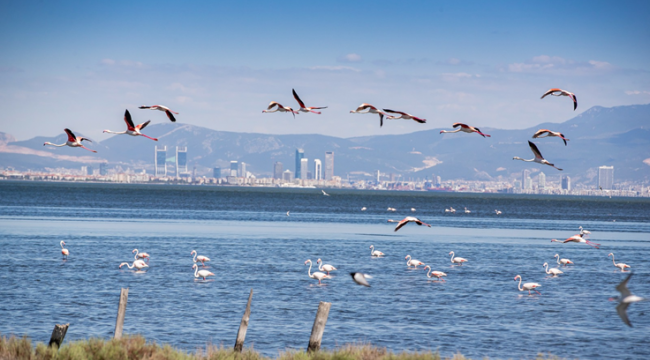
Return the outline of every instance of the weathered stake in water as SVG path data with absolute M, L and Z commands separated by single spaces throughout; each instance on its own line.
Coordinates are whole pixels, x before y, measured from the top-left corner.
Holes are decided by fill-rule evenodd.
M 251 289 L 247 304 L 246 309 L 241 321 L 237 336 L 235 345 L 234 350 L 238 352 L 242 352 L 245 339 L 249 322 L 251 309 L 250 309 L 253 293 L 253 289 Z
M 114 335 L 114 339 L 120 339 L 122 335 L 125 315 L 128 297 L 128 288 L 122 288 L 121 291 L 116 322 Z
M 321 342 L 328 316 L 331 305 L 331 303 L 320 301 L 315 320 L 313 325 L 308 347 L 307 350 L 308 352 L 319 351 L 321 344 Z
M 55 343 L 59 349 L 61 345 L 67 332 L 68 326 L 69 328 L 69 322 L 68 324 L 60 325 L 61 324 L 56 324 L 53 330 L 48 346 L 52 347 Z

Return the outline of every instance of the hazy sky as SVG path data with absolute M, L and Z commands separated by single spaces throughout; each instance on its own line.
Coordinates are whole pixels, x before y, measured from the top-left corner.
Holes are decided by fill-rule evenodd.
M 153 123 L 168 121 L 163 113 L 137 109 L 138 105 L 163 104 L 179 112 L 178 121 L 225 131 L 276 133 L 317 133 L 342 137 L 412 132 L 464 122 L 485 128 L 525 128 L 545 121 L 562 122 L 595 105 L 610 106 L 650 103 L 650 1 L 445 2 L 441 1 L 302 1 L 288 2 L 238 1 L 226 2 L 204 1 L 87 1 L 4 1 L 0 3 L 0 115 L 0 131 L 10 133 L 20 140 L 39 135 L 55 136 L 66 127 L 97 140 L 106 139 L 101 130 L 123 131 L 123 111 L 128 107 L 137 123 L 151 119 Z M 363 102 L 406 112 L 428 119 L 426 125 L 408 121 L 390 121 L 380 129 L 377 116 L 348 113 Z M 290 89 L 295 88 L 308 106 L 329 106 L 322 115 L 300 114 L 294 118 L 285 113 L 262 114 L 271 100 L 297 108 Z M 569 98 L 539 98 L 552 86 L 575 92 L 580 105 L 574 113 Z

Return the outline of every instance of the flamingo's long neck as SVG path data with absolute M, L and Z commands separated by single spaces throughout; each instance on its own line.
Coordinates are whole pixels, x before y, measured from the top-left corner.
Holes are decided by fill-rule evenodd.
M 200 277 L 198 274 L 198 266 L 195 265 L 195 276 L 196 278 Z
M 556 258 L 557 264 L 561 265 L 559 257 L 559 255 L 556 255 Z
M 370 247 L 371 253 L 371 255 L 374 255 L 374 246 L 372 246 Z
M 551 274 L 550 273 L 548 269 L 548 264 L 546 264 L 545 267 L 545 271 L 547 274 Z
M 136 249 L 133 251 L 135 252 L 135 256 L 134 259 L 137 260 L 138 260 L 138 255 L 139 251 Z
M 193 262 L 197 263 L 196 262 L 197 252 L 194 252 L 194 255 Z
M 126 130 L 122 132 L 116 132 L 108 130 L 104 130 L 103 132 L 105 133 L 116 134 L 127 134 L 128 131 Z
M 47 142 L 43 145 L 48 145 L 58 147 L 62 147 L 67 145 L 67 142 L 62 144 L 56 144 L 49 142 Z
M 428 270 L 427 277 L 430 278 L 431 277 L 430 274 L 432 270 L 429 266 L 429 272 Z
M 536 159 L 534 158 L 535 159 L 526 160 L 528 159 L 523 159 L 518 157 L 514 157 L 513 159 L 520 160 L 527 162 L 535 162 Z
M 310 278 L 314 278 L 315 277 L 311 274 L 312 262 L 310 261 L 309 260 L 310 266 L 308 270 L 308 274 Z
M 321 271 L 326 271 L 324 270 L 323 270 L 322 265 L 323 267 L 323 263 L 322 260 L 319 264 L 318 262 L 319 266 L 319 270 Z
M 524 290 L 521 286 L 522 279 L 520 276 L 520 280 L 518 286 L 519 291 L 524 291 Z
M 455 256 L 454 252 L 451 252 L 451 261 L 453 264 L 454 260 L 454 254 Z
M 130 266 L 127 262 L 126 264 L 129 269 L 130 269 L 134 268 L 135 264 L 135 262 L 131 265 Z
M 61 248 L 64 249 L 63 242 L 62 240 L 60 243 Z
M 409 254 L 406 258 L 407 260 L 407 266 L 410 266 L 411 258 L 411 257 Z
M 462 130 L 462 128 L 460 128 L 454 131 L 450 131 L 442 130 L 441 133 L 454 133 L 458 132 Z
M 612 261 L 615 267 L 616 266 L 618 265 L 615 263 L 615 261 L 614 254 L 612 254 Z

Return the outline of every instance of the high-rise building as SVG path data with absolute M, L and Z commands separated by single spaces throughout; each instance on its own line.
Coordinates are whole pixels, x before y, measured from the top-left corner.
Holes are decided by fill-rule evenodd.
M 239 177 L 243 177 L 245 178 L 247 174 L 247 164 L 244 162 L 240 162 L 242 163 L 239 163 L 238 171 L 238 175 Z
M 529 175 L 525 180 L 523 184 L 524 184 L 524 189 L 528 190 L 532 190 L 532 179 Z
M 221 168 L 219 167 L 214 167 L 213 170 L 213 178 L 215 178 L 216 179 L 221 178 Z
M 569 176 L 563 175 L 561 178 L 561 188 L 564 190 L 570 191 L 571 189 L 571 180 Z
M 178 147 L 177 145 L 176 150 L 176 155 L 175 159 L 176 165 L 176 175 L 178 178 L 181 174 L 188 173 L 187 158 L 187 147 Z
M 274 179 L 282 179 L 283 168 L 283 164 L 280 162 L 275 162 L 274 165 Z
M 154 167 L 155 165 L 154 174 L 156 176 L 167 176 L 166 157 L 166 146 L 161 147 L 155 146 L 155 156 Z
M 326 152 L 325 155 L 325 171 L 324 175 L 325 180 L 332 180 L 332 179 L 334 175 L 334 152 Z
M 100 163 L 99 166 L 99 174 L 103 176 L 107 174 L 107 168 L 106 170 L 107 164 L 108 163 Z
M 523 185 L 524 183 L 524 187 L 525 189 L 526 180 L 529 176 L 530 178 L 530 170 L 526 169 L 525 168 L 522 172 L 522 176 L 521 181 Z
M 544 173 L 543 172 L 540 172 L 539 176 L 538 174 L 538 188 L 543 190 L 544 188 L 545 190 L 546 181 L 546 177 Z
M 288 169 L 284 171 L 282 177 L 283 181 L 288 182 L 294 181 L 293 180 L 293 173 Z
M 301 161 L 304 157 L 304 150 L 302 149 L 296 149 L 295 158 L 295 178 L 297 179 L 301 179 L 302 175 L 300 171 L 301 169 Z
M 441 186 L 441 176 L 436 176 L 436 186 L 439 187 Z
M 303 179 L 308 179 L 308 160 L 307 158 L 303 158 L 300 160 L 300 164 L 299 173 L 300 177 L 298 177 L 298 170 L 297 173 L 296 178 Z
M 230 169 L 229 176 L 233 177 L 237 177 L 238 173 L 239 167 L 238 161 L 231 161 L 230 164 Z
M 614 166 L 600 166 L 598 169 L 598 185 L 600 189 L 605 190 L 613 190 L 613 186 Z
M 92 172 L 92 167 L 86 166 L 82 166 L 81 169 L 81 174 L 86 176 L 91 174 Z
M 315 159 L 314 162 L 314 177 L 313 175 L 314 180 L 322 180 L 322 164 L 320 159 Z

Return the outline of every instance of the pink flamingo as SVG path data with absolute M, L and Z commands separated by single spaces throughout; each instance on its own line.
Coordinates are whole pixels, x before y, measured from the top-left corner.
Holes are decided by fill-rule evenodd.
M 194 256 L 193 260 L 196 264 L 196 262 L 201 262 L 204 267 L 206 267 L 205 266 L 204 262 L 209 261 L 211 260 L 208 257 L 200 255 L 197 255 L 197 254 L 196 250 L 192 250 L 191 255 L 193 254 Z
M 455 123 L 451 126 L 458 129 L 454 131 L 450 131 L 442 130 L 441 129 L 440 134 L 447 133 L 454 133 L 462 131 L 462 132 L 471 133 L 477 133 L 484 137 L 491 137 L 491 135 L 485 134 L 481 132 L 478 128 L 461 123 Z
M 577 234 L 563 241 L 558 240 L 556 239 L 552 239 L 551 242 L 557 242 L 568 243 L 568 242 L 585 243 L 593 247 L 599 249 L 600 244 L 595 243 L 585 239 L 581 235 Z
M 539 129 L 533 136 L 533 138 L 552 137 L 560 137 L 564 142 L 566 147 L 568 139 L 566 139 L 563 134 L 559 132 L 555 132 L 547 129 Z
M 197 278 L 202 277 L 205 281 L 207 276 L 213 276 L 215 275 L 211 272 L 207 270 L 198 270 L 198 266 L 197 264 L 193 264 L 192 269 L 196 269 L 194 274 L 195 278 Z
M 135 126 L 133 122 L 130 114 L 128 110 L 125 110 L 124 120 L 127 126 L 127 130 L 120 132 L 116 132 L 108 130 L 104 130 L 103 133 L 118 134 L 125 134 L 133 136 L 143 136 L 152 140 L 157 141 L 159 140 L 157 138 L 153 138 L 141 133 L 140 130 L 144 129 L 150 122 L 150 120 Z
M 298 114 L 299 112 L 294 110 L 290 107 L 281 105 L 280 103 L 273 101 L 272 101 L 267 108 L 267 109 L 262 111 L 263 113 L 282 112 L 290 112 L 293 116 L 295 119 L 295 114 Z M 276 109 L 274 110 L 270 110 L 274 108 Z
M 399 116 L 392 116 L 388 115 L 386 119 L 398 119 L 413 120 L 419 123 L 426 123 L 426 119 L 420 118 L 404 112 L 387 109 L 382 109 L 387 113 L 399 114 Z
M 614 253 L 609 253 L 607 257 L 612 256 L 612 259 L 614 266 L 619 268 L 622 272 L 626 272 L 625 270 L 626 268 L 630 268 L 630 266 L 626 264 L 622 263 L 615 263 Z
M 63 256 L 67 259 L 67 258 L 69 255 L 69 250 L 63 247 L 66 245 L 64 241 L 62 241 L 61 240 L 60 245 L 62 249 L 61 252 Z
M 451 255 L 451 262 L 453 263 L 457 263 L 461 265 L 461 267 L 464 262 L 468 262 L 466 261 L 468 260 L 460 257 L 454 257 L 455 255 L 453 251 L 448 254 Z
M 119 265 L 119 269 L 120 268 L 125 265 L 130 269 L 137 268 L 135 269 L 140 270 L 148 266 L 144 261 L 140 260 L 135 260 L 132 265 L 129 265 L 128 262 L 124 262 Z
M 175 112 L 171 110 L 167 107 L 162 105 L 160 105 L 144 106 L 144 105 L 139 107 L 139 109 L 144 109 L 157 110 L 165 112 L 170 121 L 175 122 L 176 120 L 173 114 L 178 114 L 178 112 Z
M 424 269 L 425 271 L 428 267 L 429 271 L 427 274 L 428 279 L 429 278 L 436 277 L 440 281 L 446 282 L 442 277 L 447 275 L 446 273 L 439 271 L 432 271 L 431 267 L 427 265 Z
M 60 144 L 55 144 L 50 142 L 46 142 L 42 145 L 46 145 L 58 147 L 68 146 L 73 147 L 80 147 L 89 151 L 96 153 L 97 151 L 89 149 L 82 145 L 82 141 L 93 142 L 89 139 L 84 137 L 77 137 L 72 131 L 67 128 L 64 129 L 68 136 L 66 143 Z
M 323 107 L 305 107 L 305 106 L 304 102 L 300 99 L 298 95 L 295 91 L 296 90 L 292 89 L 293 95 L 296 101 L 299 103 L 300 107 L 299 112 L 311 112 L 317 114 L 321 114 L 321 112 L 315 111 L 313 110 L 316 109 L 323 109 L 327 108 L 327 106 Z
M 136 253 L 134 258 L 137 260 L 143 259 L 144 260 L 146 259 L 147 263 L 149 260 L 149 254 L 145 252 L 141 253 L 139 253 L 138 249 L 135 249 L 131 252 L 134 253 L 134 252 Z
M 350 113 L 371 114 L 378 114 L 380 118 L 380 127 L 384 126 L 383 125 L 383 122 L 384 116 L 388 116 L 386 113 L 380 110 L 371 104 L 363 103 L 356 109 L 350 111 Z
M 417 266 L 424 265 L 425 265 L 424 263 L 418 260 L 413 259 L 412 260 L 410 255 L 408 255 L 404 258 L 407 260 L 407 265 L 408 267 L 413 266 L 417 269 Z
M 309 258 L 304 264 L 305 264 L 309 263 L 309 267 L 308 272 L 309 277 L 313 279 L 317 279 L 319 283 L 320 286 L 321 284 L 321 280 L 330 278 L 330 276 L 324 273 L 320 272 L 314 272 L 312 275 L 311 270 L 312 266 L 312 262 Z
M 328 272 L 337 270 L 334 266 L 327 264 L 323 264 L 321 259 L 320 258 L 317 260 L 317 264 L 321 264 L 319 266 L 319 270 L 327 272 L 327 275 L 331 275 Z
M 541 285 L 537 283 L 524 283 L 523 288 L 521 286 L 522 279 L 520 275 L 516 275 L 514 279 L 516 282 L 517 278 L 519 278 L 519 282 L 518 287 L 519 291 L 525 291 L 525 290 L 529 291 L 529 295 L 531 295 L 531 290 L 532 290 L 536 291 L 540 296 L 541 294 L 541 293 L 535 289 L 542 286 Z
M 577 100 L 576 95 L 572 93 L 558 88 L 553 88 L 551 89 L 550 89 L 542 95 L 541 99 L 542 99 L 548 95 L 559 96 L 566 96 L 570 97 L 573 101 L 574 105 L 574 112 L 577 107 Z
M 568 264 L 574 264 L 571 260 L 567 259 L 561 259 L 559 258 L 559 254 L 555 254 L 554 257 L 555 255 L 558 265 L 561 265 L 566 266 Z
M 380 257 L 386 255 L 382 252 L 377 250 L 374 250 L 374 245 L 371 245 L 370 248 L 371 252 L 371 256 L 374 257 Z
M 407 216 L 407 217 L 399 221 L 389 219 L 387 222 L 392 222 L 390 223 L 398 222 L 398 224 L 394 230 L 395 232 L 397 231 L 408 223 L 413 222 L 421 226 L 421 225 L 425 225 L 429 227 L 431 227 L 431 225 L 423 222 L 417 218 L 411 216 Z
M 541 164 L 548 165 L 562 171 L 563 169 L 556 167 L 545 159 L 544 158 L 541 153 L 537 147 L 533 142 L 529 141 L 528 141 L 530 149 L 534 153 L 535 157 L 534 158 L 529 160 L 523 159 L 517 156 L 513 157 L 513 160 L 521 160 L 527 162 L 535 162 Z
M 554 268 L 549 269 L 548 267 L 548 263 L 544 262 L 543 267 L 545 267 L 545 272 L 548 274 L 553 276 L 554 277 L 558 276 L 558 275 L 563 273 L 561 270 Z

